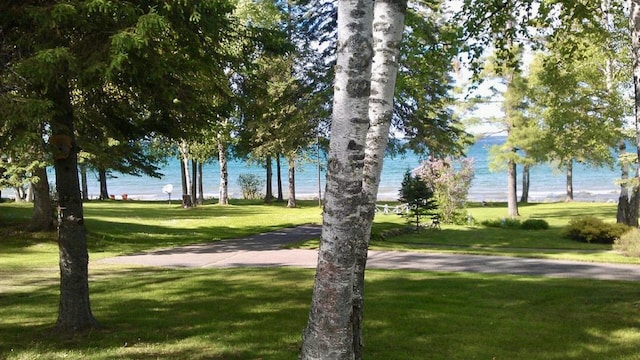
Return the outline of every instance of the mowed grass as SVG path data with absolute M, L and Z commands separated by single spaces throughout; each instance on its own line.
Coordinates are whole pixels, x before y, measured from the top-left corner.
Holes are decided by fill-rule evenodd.
M 244 269 L 188 270 L 102 268 L 91 271 L 91 295 L 93 312 L 104 328 L 70 338 L 52 332 L 57 302 L 57 287 L 51 274 L 51 282 L 25 291 L 3 292 L 0 298 L 0 354 L 7 359 L 295 359 L 308 314 L 314 271 L 307 269 Z M 640 342 L 640 290 L 636 283 L 627 282 L 556 279 L 536 277 L 438 273 L 376 270 L 367 273 L 365 320 L 365 358 L 374 359 L 638 359 L 637 346 Z
M 91 309 L 104 328 L 68 338 L 51 331 L 56 319 L 59 290 L 55 234 L 29 234 L 19 231 L 30 215 L 30 206 L 0 203 L 0 359 L 295 359 L 308 315 L 314 272 L 308 269 L 169 269 L 111 266 L 90 264 Z M 640 288 L 636 282 L 565 279 L 525 276 L 371 270 L 367 274 L 365 313 L 365 359 L 640 359 L 636 348 L 640 342 Z M 237 237 L 287 226 L 320 222 L 320 209 L 310 201 L 297 209 L 286 209 L 283 204 L 264 205 L 244 202 L 228 207 L 208 205 L 188 210 L 162 203 L 108 201 L 85 204 L 90 259 L 151 249 Z M 527 256 L 580 253 L 595 260 L 598 253 L 611 254 L 610 246 L 582 244 L 561 238 L 560 230 L 573 216 L 594 215 L 610 221 L 615 217 L 615 204 L 535 204 L 520 207 L 523 218 L 543 218 L 553 226 L 550 230 L 532 231 L 444 225 L 442 231 L 430 230 L 373 242 L 375 247 L 405 250 L 479 252 L 500 254 L 517 249 Z M 503 218 L 507 209 L 499 204 L 469 208 L 476 220 Z M 377 216 L 374 233 L 404 225 L 404 220 L 395 215 Z

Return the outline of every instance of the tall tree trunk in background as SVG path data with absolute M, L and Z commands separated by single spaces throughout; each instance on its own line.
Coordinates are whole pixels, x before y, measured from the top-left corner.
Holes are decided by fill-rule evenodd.
M 179 147 L 180 151 L 181 159 L 182 188 L 182 204 L 183 208 L 189 208 L 193 207 L 190 191 L 191 191 L 191 184 L 189 166 L 188 151 L 188 147 L 185 141 L 182 141 Z
M 73 112 L 70 100 L 70 94 L 67 84 L 61 85 L 49 85 L 48 94 L 57 111 L 56 111 L 50 125 L 52 134 L 50 142 L 54 151 L 54 162 L 58 200 L 58 240 L 60 259 L 59 263 L 60 273 L 60 300 L 56 328 L 63 332 L 76 332 L 99 326 L 90 309 L 88 278 L 88 252 L 82 202 L 78 177 L 77 154 L 79 150 L 77 146 L 74 133 Z
M 626 224 L 631 223 L 630 213 L 632 213 L 631 209 L 629 209 L 630 205 L 629 188 L 627 182 L 629 178 L 629 164 L 623 161 L 620 163 L 621 177 L 620 193 L 617 208 L 617 213 L 616 215 L 617 223 Z M 621 140 L 618 147 L 618 151 L 620 155 L 627 154 L 627 149 L 625 140 Z
M 218 157 L 220 168 L 220 180 L 219 195 L 219 199 L 218 203 L 222 205 L 229 205 L 228 190 L 228 164 L 227 157 L 226 148 L 224 144 L 219 137 L 218 142 Z
M 282 183 L 281 168 L 281 164 L 280 160 L 281 156 L 280 154 L 277 154 L 276 160 L 277 184 L 277 201 L 282 203 L 283 199 L 283 188 Z
M 508 197 L 508 216 L 512 218 L 519 216 L 517 200 L 517 165 L 515 160 L 509 160 L 507 167 L 507 175 Z
M 373 57 L 371 75 L 371 88 L 368 110 L 370 124 L 366 140 L 363 185 L 363 204 L 361 208 L 362 223 L 364 236 L 356 240 L 355 247 L 355 264 L 353 292 L 353 314 L 352 318 L 354 355 L 355 359 L 362 359 L 364 343 L 363 334 L 365 274 L 367 255 L 378 192 L 393 111 L 393 105 L 394 93 L 398 69 L 398 61 L 407 5 L 407 0 L 376 0 L 374 4 L 373 33 Z
M 84 202 L 85 201 L 89 200 L 88 189 L 87 172 L 87 168 L 86 164 L 82 163 L 84 164 L 80 164 L 81 185 L 82 198 Z
M 522 192 L 520 202 L 525 204 L 528 203 L 528 199 L 530 184 L 530 165 L 526 164 L 523 166 L 522 181 Z
M 570 202 L 574 200 L 573 183 L 573 160 L 571 159 L 567 161 L 566 170 L 566 193 L 565 202 Z
M 626 225 L 638 227 L 638 215 L 640 204 L 640 0 L 630 0 L 630 23 L 632 42 L 633 73 L 634 91 L 634 108 L 635 142 L 638 157 L 637 158 L 635 178 L 637 182 L 633 188 L 631 194 L 627 207 L 628 208 Z
M 194 207 L 197 203 L 197 177 L 198 161 L 192 158 L 191 163 L 191 175 L 192 173 L 191 180 L 192 178 L 190 194 L 191 196 L 191 202 Z
M 98 169 L 100 192 L 99 200 L 104 200 L 109 199 L 109 195 L 107 187 L 107 176 L 106 171 L 103 167 Z
M 273 196 L 272 181 L 273 175 L 272 164 L 272 160 L 271 156 L 267 156 L 265 165 L 266 167 L 266 192 L 265 197 L 264 199 L 265 203 L 271 203 L 274 197 Z
M 368 112 L 371 78 L 373 0 L 358 0 L 354 1 L 338 1 L 338 25 L 337 57 L 329 156 L 327 168 L 325 200 L 323 215 L 323 225 L 310 312 L 300 351 L 300 359 L 354 359 L 353 328 L 353 286 L 355 266 L 355 243 L 365 237 L 363 219 L 360 213 L 362 201 L 363 171 L 367 130 L 369 126 Z
M 199 205 L 203 205 L 204 203 L 204 196 L 203 175 L 203 164 L 202 162 L 198 162 L 198 195 L 197 204 Z
M 295 156 L 290 156 L 292 157 L 288 157 L 288 199 L 287 208 L 296 208 L 295 181 Z
M 34 175 L 38 177 L 38 181 L 34 183 L 34 211 L 30 221 L 27 227 L 27 231 L 34 232 L 41 232 L 53 230 L 54 226 L 54 217 L 49 188 L 48 179 L 46 168 L 37 167 L 34 171 Z

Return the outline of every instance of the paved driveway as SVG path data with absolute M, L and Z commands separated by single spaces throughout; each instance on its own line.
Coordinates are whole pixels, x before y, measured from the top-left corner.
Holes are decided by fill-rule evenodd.
M 227 240 L 204 244 L 199 244 L 99 260 L 100 263 L 137 265 L 163 267 L 190 267 L 199 268 L 288 266 L 310 268 L 315 268 L 317 260 L 317 250 L 283 249 L 281 245 L 320 237 L 321 226 L 311 225 L 294 227 L 240 239 Z M 468 272 L 502 274 L 535 275 L 612 280 L 623 280 L 640 281 L 640 266 L 632 265 L 521 258 L 498 256 L 467 255 L 386 251 L 369 251 L 367 267 L 378 269 L 403 269 L 454 272 Z

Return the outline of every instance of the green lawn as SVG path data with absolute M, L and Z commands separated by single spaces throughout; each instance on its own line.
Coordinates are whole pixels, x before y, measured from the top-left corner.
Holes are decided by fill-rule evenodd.
M 314 271 L 305 269 L 163 269 L 99 265 L 89 265 L 92 311 L 104 328 L 69 339 L 51 332 L 56 317 L 58 296 L 57 251 L 54 234 L 28 234 L 19 230 L 30 214 L 29 206 L 4 202 L 0 209 L 0 359 L 180 359 L 295 359 L 310 302 Z M 637 346 L 640 341 L 640 292 L 637 282 L 605 281 L 518 276 L 370 270 L 367 274 L 365 321 L 365 358 L 377 359 L 638 359 Z M 311 202 L 303 202 L 300 209 L 286 209 L 282 204 L 266 205 L 242 202 L 230 207 L 210 205 L 188 210 L 162 203 L 108 201 L 87 203 L 85 207 L 91 259 L 150 249 L 242 236 L 286 226 L 320 222 L 320 209 Z M 373 242 L 375 248 L 497 253 L 516 252 L 523 256 L 584 255 L 589 260 L 623 257 L 611 254 L 610 247 L 577 243 L 559 237 L 561 228 L 574 215 L 596 215 L 608 220 L 615 216 L 615 204 L 534 204 L 520 208 L 523 218 L 543 218 L 553 226 L 547 231 L 528 231 L 445 225 L 441 231 L 431 230 Z M 501 218 L 506 211 L 502 205 L 478 206 L 469 209 L 477 220 Z M 374 233 L 405 225 L 398 216 L 380 215 L 374 227 Z

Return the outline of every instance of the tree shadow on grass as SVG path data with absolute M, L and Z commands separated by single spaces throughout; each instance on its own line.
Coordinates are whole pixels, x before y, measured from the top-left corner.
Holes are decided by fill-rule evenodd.
M 21 313 L 23 321 L 0 320 L 0 350 L 15 357 L 30 353 L 53 357 L 65 354 L 70 358 L 247 359 L 290 359 L 296 357 L 302 330 L 306 324 L 313 280 L 313 270 L 261 269 L 187 270 L 130 269 L 96 278 L 91 283 L 93 312 L 105 329 L 73 338 L 62 338 L 48 333 L 55 310 L 55 287 L 42 289 L 44 295 L 11 293 L 0 298 L 2 313 Z M 558 279 L 534 277 L 392 271 L 368 271 L 365 305 L 365 357 L 375 359 L 467 359 L 471 358 L 546 359 L 587 358 L 593 359 L 632 358 L 636 356 L 640 324 L 637 283 Z

